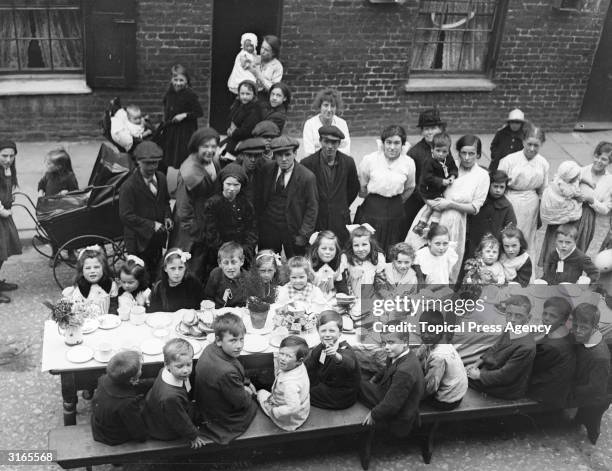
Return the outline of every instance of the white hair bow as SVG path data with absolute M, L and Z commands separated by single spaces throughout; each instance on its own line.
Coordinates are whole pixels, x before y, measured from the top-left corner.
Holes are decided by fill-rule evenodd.
M 315 242 L 319 234 L 319 232 L 317 231 L 312 234 L 309 239 L 309 243 L 311 246 L 314 245 Z
M 376 232 L 374 228 L 368 223 L 365 223 L 361 224 L 357 224 L 347 225 L 345 226 L 349 233 L 353 232 L 357 228 L 361 227 L 367 230 L 371 233 L 373 234 Z
M 134 255 L 128 255 L 126 258 L 127 261 L 132 261 L 137 265 L 142 267 L 143 269 L 145 266 L 145 265 L 144 261 L 140 258 Z
M 266 252 L 258 254 L 256 257 L 256 261 L 264 257 L 272 257 L 275 261 L 278 266 L 282 265 L 282 261 L 280 255 L 274 252 L 270 251 L 271 253 Z
M 81 250 L 78 254 L 78 259 L 80 260 L 85 253 L 87 251 L 102 252 L 102 249 L 100 245 L 96 244 L 97 245 L 88 246 Z
M 175 249 L 170 251 L 165 255 L 164 260 L 164 264 L 170 256 L 174 255 L 178 255 L 183 263 L 185 263 L 191 259 L 191 254 L 180 249 Z

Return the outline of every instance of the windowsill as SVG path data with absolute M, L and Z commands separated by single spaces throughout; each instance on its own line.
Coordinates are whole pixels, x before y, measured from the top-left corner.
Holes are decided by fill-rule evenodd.
M 496 85 L 489 79 L 484 77 L 428 77 L 421 76 L 417 77 L 410 77 L 405 85 L 404 90 L 409 93 L 446 92 L 489 92 L 495 89 Z
M 0 75 L 0 96 L 40 95 L 71 94 L 88 94 L 93 92 L 86 84 L 85 76 L 81 74 L 55 74 L 53 75 L 10 75 L 4 76 Z

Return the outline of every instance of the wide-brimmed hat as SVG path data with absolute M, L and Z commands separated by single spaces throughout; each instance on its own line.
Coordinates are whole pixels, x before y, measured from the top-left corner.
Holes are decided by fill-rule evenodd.
M 265 152 L 266 146 L 266 142 L 264 138 L 260 137 L 254 137 L 239 142 L 234 150 L 238 153 L 255 154 L 259 154 Z
M 521 122 L 525 122 L 525 118 L 524 114 L 520 109 L 516 108 L 511 111 L 510 112 L 507 119 L 508 122 L 512 121 Z
M 299 147 L 299 143 L 297 140 L 286 135 L 282 135 L 275 138 L 270 142 L 270 147 L 273 153 L 285 150 L 295 150 Z
M 435 108 L 431 109 L 427 109 L 420 113 L 417 127 L 421 128 L 439 126 L 444 126 L 447 124 L 441 120 L 439 110 Z
M 147 160 L 158 160 L 162 159 L 163 155 L 163 151 L 158 145 L 153 142 L 149 141 L 143 141 L 137 145 L 133 152 L 133 155 L 136 161 Z
M 324 137 L 331 140 L 335 140 L 339 141 L 345 138 L 344 134 L 337 126 L 331 125 L 326 125 L 319 128 L 318 132 L 320 139 Z

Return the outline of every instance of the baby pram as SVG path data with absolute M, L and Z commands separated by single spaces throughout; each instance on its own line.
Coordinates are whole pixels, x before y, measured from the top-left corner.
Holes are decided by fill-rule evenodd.
M 24 197 L 31 207 L 16 200 L 15 206 L 23 207 L 35 222 L 36 235 L 32 239 L 33 247 L 44 256 L 54 260 L 53 266 L 54 278 L 60 289 L 73 282 L 77 251 L 91 245 L 100 245 L 106 253 L 111 267 L 123 258 L 123 227 L 119 217 L 119 188 L 129 175 L 129 157 L 108 143 L 102 143 L 94 166 L 87 187 L 67 194 L 39 198 L 36 204 L 25 194 L 20 192 L 14 192 L 15 197 Z

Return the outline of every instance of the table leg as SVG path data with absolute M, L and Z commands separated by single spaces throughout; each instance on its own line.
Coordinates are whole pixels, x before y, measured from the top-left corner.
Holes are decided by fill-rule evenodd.
M 77 397 L 77 393 L 76 382 L 74 373 L 61 373 L 61 387 L 63 402 L 63 418 L 65 426 L 72 425 L 76 425 L 76 410 L 78 398 Z

